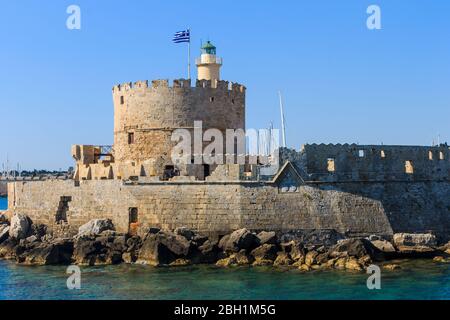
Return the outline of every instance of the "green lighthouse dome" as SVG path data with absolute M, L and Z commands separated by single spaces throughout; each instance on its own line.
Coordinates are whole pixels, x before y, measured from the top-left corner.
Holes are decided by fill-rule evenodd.
M 201 48 L 202 53 L 205 54 L 211 54 L 215 55 L 216 53 L 216 47 L 209 41 L 207 41 Z

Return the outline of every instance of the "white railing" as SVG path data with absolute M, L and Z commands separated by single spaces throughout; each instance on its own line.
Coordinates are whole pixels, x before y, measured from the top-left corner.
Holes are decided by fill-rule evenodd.
M 223 61 L 222 58 L 218 57 L 213 58 L 207 57 L 199 57 L 198 59 L 197 57 L 195 61 L 197 65 L 200 64 L 205 64 L 214 63 L 219 64 L 221 65 Z

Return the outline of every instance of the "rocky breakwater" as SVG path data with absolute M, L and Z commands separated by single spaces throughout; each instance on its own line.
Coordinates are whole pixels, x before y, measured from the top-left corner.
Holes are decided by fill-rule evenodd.
M 245 229 L 237 230 L 219 239 L 212 239 L 185 228 L 178 228 L 174 230 L 162 230 L 158 228 L 150 228 L 144 237 L 133 236 L 116 232 L 111 220 L 103 219 L 92 220 L 80 227 L 77 235 L 70 238 L 58 238 L 49 233 L 45 225 L 35 224 L 26 215 L 15 214 L 9 222 L 4 215 L 0 215 L 0 258 L 14 260 L 19 264 L 38 265 L 61 264 L 96 265 L 127 263 L 134 263 L 155 266 L 180 266 L 198 264 L 214 264 L 219 267 L 252 266 L 270 266 L 280 268 L 295 268 L 305 271 L 321 269 L 337 269 L 357 271 L 363 271 L 371 264 L 381 264 L 387 269 L 394 270 L 400 267 L 390 261 L 394 259 L 428 258 L 436 263 L 450 263 L 450 243 L 439 245 L 432 234 L 397 234 L 390 240 L 374 236 L 367 238 L 346 238 L 333 231 L 313 231 L 305 233 L 292 233 L 278 234 L 274 232 L 266 231 L 255 233 Z

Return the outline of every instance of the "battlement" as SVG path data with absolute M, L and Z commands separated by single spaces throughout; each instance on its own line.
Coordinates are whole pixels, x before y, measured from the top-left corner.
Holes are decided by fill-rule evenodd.
M 171 86 L 168 79 L 159 79 L 157 80 L 153 80 L 150 82 L 147 80 L 143 80 L 134 82 L 127 82 L 120 84 L 116 85 L 112 88 L 113 94 L 117 93 L 121 93 L 136 89 L 144 89 L 151 88 L 156 89 L 160 88 L 171 89 L 181 89 L 194 90 L 198 88 L 209 89 L 213 89 L 227 92 L 245 93 L 246 87 L 240 84 L 222 80 L 196 80 L 195 86 L 191 86 L 191 80 L 187 79 L 174 79 Z
M 300 152 L 282 150 L 282 161 L 288 160 L 294 163 L 300 172 L 305 173 L 305 180 L 314 181 L 338 182 L 353 181 L 446 181 L 450 180 L 450 150 L 448 144 L 442 144 L 438 146 L 413 146 L 338 144 L 310 144 L 302 146 Z

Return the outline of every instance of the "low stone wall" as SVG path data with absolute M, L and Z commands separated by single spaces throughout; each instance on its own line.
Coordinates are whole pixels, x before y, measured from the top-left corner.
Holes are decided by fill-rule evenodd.
M 450 172 L 450 149 L 445 143 L 438 146 L 401 146 L 340 144 L 336 145 L 330 144 L 312 144 L 303 146 L 302 150 L 298 152 L 294 150 L 285 148 L 281 149 L 281 163 L 290 160 L 302 175 L 305 181 L 340 182 L 356 182 L 367 181 L 376 182 L 425 181 L 444 181 L 449 182 Z
M 35 223 L 44 223 L 55 229 L 75 233 L 79 226 L 94 218 L 111 218 L 119 232 L 129 232 L 130 210 L 136 207 L 138 215 L 138 229 L 141 233 L 151 226 L 169 229 L 183 226 L 210 235 L 222 235 L 243 227 L 251 230 L 269 230 L 286 232 L 292 230 L 333 229 L 339 232 L 354 235 L 380 234 L 389 236 L 396 232 L 432 232 L 444 239 L 450 235 L 450 185 L 446 183 L 416 183 L 366 184 L 357 183 L 308 185 L 302 186 L 295 192 L 282 193 L 276 185 L 249 183 L 168 183 L 126 184 L 118 180 L 81 181 L 79 186 L 75 186 L 74 181 L 55 181 L 18 182 L 10 184 L 8 197 L 10 212 L 20 212 L 29 215 Z

